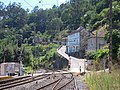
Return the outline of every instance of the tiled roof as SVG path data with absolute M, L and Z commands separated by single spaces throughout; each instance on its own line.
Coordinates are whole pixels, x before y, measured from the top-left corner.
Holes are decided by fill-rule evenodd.
M 84 27 L 80 26 L 78 29 L 70 33 L 69 35 L 82 31 L 88 32 Z
M 106 26 L 102 26 L 104 27 L 101 27 L 98 29 L 93 32 L 95 37 L 96 36 L 96 32 L 97 30 L 97 36 L 100 37 L 105 37 L 106 32 L 107 34 Z

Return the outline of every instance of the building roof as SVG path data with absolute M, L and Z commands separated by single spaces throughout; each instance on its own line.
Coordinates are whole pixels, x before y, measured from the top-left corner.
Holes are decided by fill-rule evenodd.
M 69 35 L 79 32 L 83 31 L 88 32 L 84 27 L 80 26 L 77 30 L 71 32 Z
M 104 39 L 106 32 L 107 34 L 107 31 L 106 26 L 102 26 L 104 27 L 101 27 L 98 29 L 93 32 L 95 37 L 96 36 L 96 32 L 97 30 L 97 37 L 101 37 L 102 38 L 103 37 Z

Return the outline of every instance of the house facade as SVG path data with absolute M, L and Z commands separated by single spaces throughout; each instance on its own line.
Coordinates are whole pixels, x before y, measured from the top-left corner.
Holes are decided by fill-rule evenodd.
M 74 33 L 68 36 L 67 47 L 68 47 L 67 52 L 70 53 L 79 52 L 80 48 L 80 34 L 81 33 L 77 32 L 75 33 Z
M 103 47 L 105 47 L 103 46 L 107 43 L 106 42 L 103 37 L 99 37 L 95 38 L 97 37 L 92 37 L 88 39 L 88 42 L 87 51 L 93 51 L 101 49 Z M 96 41 L 96 39 L 97 39 L 97 40 Z
M 87 51 L 96 51 L 102 48 L 106 45 L 106 42 L 104 38 L 106 33 L 106 31 L 104 29 L 100 31 L 94 31 L 92 35 L 91 34 L 88 40 Z
M 67 40 L 66 47 L 67 45 L 67 52 L 66 50 L 67 53 L 72 55 L 76 57 L 83 58 L 84 58 L 85 54 L 85 50 L 87 47 L 87 40 L 89 33 L 89 32 L 82 27 L 79 27 L 79 28 L 70 34 L 68 35 Z
M 95 31 L 91 33 L 84 28 L 83 27 L 79 27 L 79 28 L 68 35 L 67 38 L 66 46 L 67 48 L 66 52 L 71 55 L 79 58 L 85 58 L 86 52 L 91 51 L 99 50 L 99 49 L 103 48 L 106 44 L 106 42 L 104 38 L 106 33 L 106 30 L 103 28 L 100 30 Z

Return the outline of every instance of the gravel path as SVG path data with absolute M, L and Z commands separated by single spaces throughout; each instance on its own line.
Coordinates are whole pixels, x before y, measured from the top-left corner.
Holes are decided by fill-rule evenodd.
M 76 82 L 78 90 L 90 90 L 88 86 L 87 87 L 87 83 L 86 85 L 84 81 L 83 82 L 83 77 L 81 76 L 77 76 L 79 77 L 75 77 Z

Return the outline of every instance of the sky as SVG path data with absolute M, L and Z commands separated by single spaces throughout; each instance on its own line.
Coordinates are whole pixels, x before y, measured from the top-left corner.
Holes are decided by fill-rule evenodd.
M 53 4 L 54 5 L 60 6 L 59 5 L 66 2 L 67 1 L 69 0 L 0 0 L 2 2 L 6 5 L 8 5 L 11 1 L 11 3 L 16 2 L 17 3 L 21 3 L 22 9 L 23 7 L 26 11 L 27 7 L 30 11 L 34 9 L 33 8 L 36 6 L 39 6 L 39 8 L 43 8 L 44 9 L 48 8 L 52 8 Z

